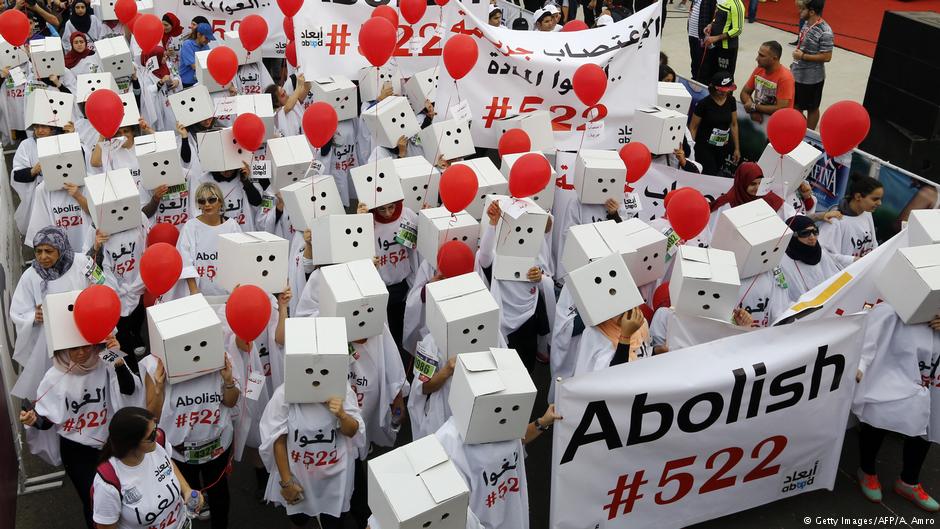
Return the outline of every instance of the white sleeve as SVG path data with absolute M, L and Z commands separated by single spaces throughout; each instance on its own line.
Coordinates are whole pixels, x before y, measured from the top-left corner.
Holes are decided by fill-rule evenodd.
M 30 212 L 30 216 L 26 232 L 24 236 L 24 243 L 28 246 L 32 247 L 32 242 L 37 232 L 44 228 L 53 224 L 54 220 L 51 214 L 51 207 L 49 204 L 44 182 L 40 182 L 34 190 L 34 201 Z
M 488 268 L 492 266 L 494 261 L 496 241 L 496 227 L 490 224 L 488 217 L 484 211 L 483 220 L 486 224 L 481 237 L 477 255 L 481 268 Z
M 95 523 L 108 525 L 117 523 L 120 519 L 122 504 L 119 492 L 111 485 L 105 482 L 100 476 L 96 474 L 92 486 L 93 510 L 93 519 Z

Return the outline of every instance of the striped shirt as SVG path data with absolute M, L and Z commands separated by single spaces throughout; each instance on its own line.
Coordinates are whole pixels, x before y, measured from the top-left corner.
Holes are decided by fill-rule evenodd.
M 805 24 L 800 34 L 798 47 L 804 54 L 813 55 L 832 51 L 834 46 L 834 35 L 830 25 L 820 18 L 815 24 Z M 796 83 L 803 84 L 817 84 L 825 80 L 825 68 L 824 63 L 799 60 L 792 62 L 790 68 Z
M 697 38 L 699 37 L 699 17 L 701 9 L 701 4 L 702 0 L 691 0 L 691 9 L 688 21 L 688 35 Z

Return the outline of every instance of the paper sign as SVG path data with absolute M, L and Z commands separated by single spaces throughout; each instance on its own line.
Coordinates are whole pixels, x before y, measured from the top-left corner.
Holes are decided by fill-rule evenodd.
M 317 175 L 321 175 L 323 171 L 324 166 L 322 162 L 318 160 L 313 160 L 310 164 L 305 174 L 305 178 Z
M 585 127 L 586 131 L 586 137 L 589 139 L 598 139 L 602 137 L 604 130 L 604 121 L 596 121 L 587 123 Z
M 422 43 L 420 37 L 414 36 L 409 42 L 409 50 L 412 55 L 418 55 L 422 48 Z
M 9 71 L 10 78 L 13 86 L 20 86 L 26 84 L 27 78 L 24 72 L 21 67 L 15 67 Z
M 119 359 L 123 359 L 127 356 L 123 351 L 111 349 L 103 349 L 99 354 L 100 359 L 109 363 L 113 364 Z
M 262 372 L 250 372 L 247 378 L 245 391 L 245 395 L 248 399 L 257 400 L 259 397 L 264 384 L 264 376 Z
M 472 119 L 472 115 L 470 109 L 470 105 L 468 100 L 462 100 L 449 108 L 448 111 L 450 117 L 458 121 L 470 122 Z
M 510 198 L 508 199 L 501 199 L 499 203 L 502 214 L 504 214 L 514 219 L 518 219 L 523 214 L 527 212 L 527 202 Z
M 271 162 L 263 160 L 253 160 L 251 163 L 251 178 L 255 180 L 269 180 L 271 171 Z
M 159 62 L 156 56 L 151 56 L 147 61 L 145 67 L 147 71 L 152 73 L 159 69 Z
M 630 192 L 624 194 L 624 204 L 625 210 L 629 213 L 638 213 L 642 211 L 643 207 L 638 194 L 634 192 Z
M 214 115 L 217 117 L 229 116 L 236 113 L 236 98 L 233 96 L 225 96 L 216 101 Z

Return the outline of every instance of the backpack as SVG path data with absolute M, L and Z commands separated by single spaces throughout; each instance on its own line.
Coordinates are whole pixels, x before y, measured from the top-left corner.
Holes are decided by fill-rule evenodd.
M 104 482 L 112 486 L 118 491 L 119 495 L 123 502 L 123 495 L 120 480 L 110 460 L 106 460 L 98 465 L 96 473 L 101 477 Z M 165 434 L 163 430 L 157 427 L 156 432 L 157 432 L 155 442 L 161 446 L 165 444 Z M 93 499 L 94 487 L 92 485 L 91 495 Z

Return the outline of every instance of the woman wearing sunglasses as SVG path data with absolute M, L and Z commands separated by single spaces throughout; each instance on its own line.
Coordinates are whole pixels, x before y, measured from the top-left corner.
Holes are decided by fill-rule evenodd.
M 187 221 L 181 231 L 177 246 L 183 260 L 184 268 L 181 277 L 186 279 L 191 295 L 200 292 L 209 295 L 225 295 L 226 291 L 213 283 L 219 267 L 217 245 L 218 235 L 241 232 L 240 224 L 224 216 L 224 199 L 221 189 L 213 182 L 205 182 L 198 186 L 195 195 L 195 202 L 201 214 Z
M 108 430 L 109 435 L 102 450 L 102 458 L 91 490 L 94 506 L 94 521 L 99 529 L 144 529 L 152 527 L 175 528 L 187 527 L 185 504 L 194 492 L 169 456 L 162 433 L 157 427 L 154 416 L 148 410 L 137 407 L 125 407 L 116 412 L 112 418 Z M 203 503 L 202 495 L 196 491 L 197 506 Z
M 796 301 L 805 293 L 840 271 L 842 267 L 828 251 L 824 251 L 818 239 L 819 231 L 813 220 L 806 216 L 798 215 L 791 218 L 787 222 L 794 234 L 789 243 L 781 262 L 781 268 L 788 284 L 787 291 L 791 300 Z

